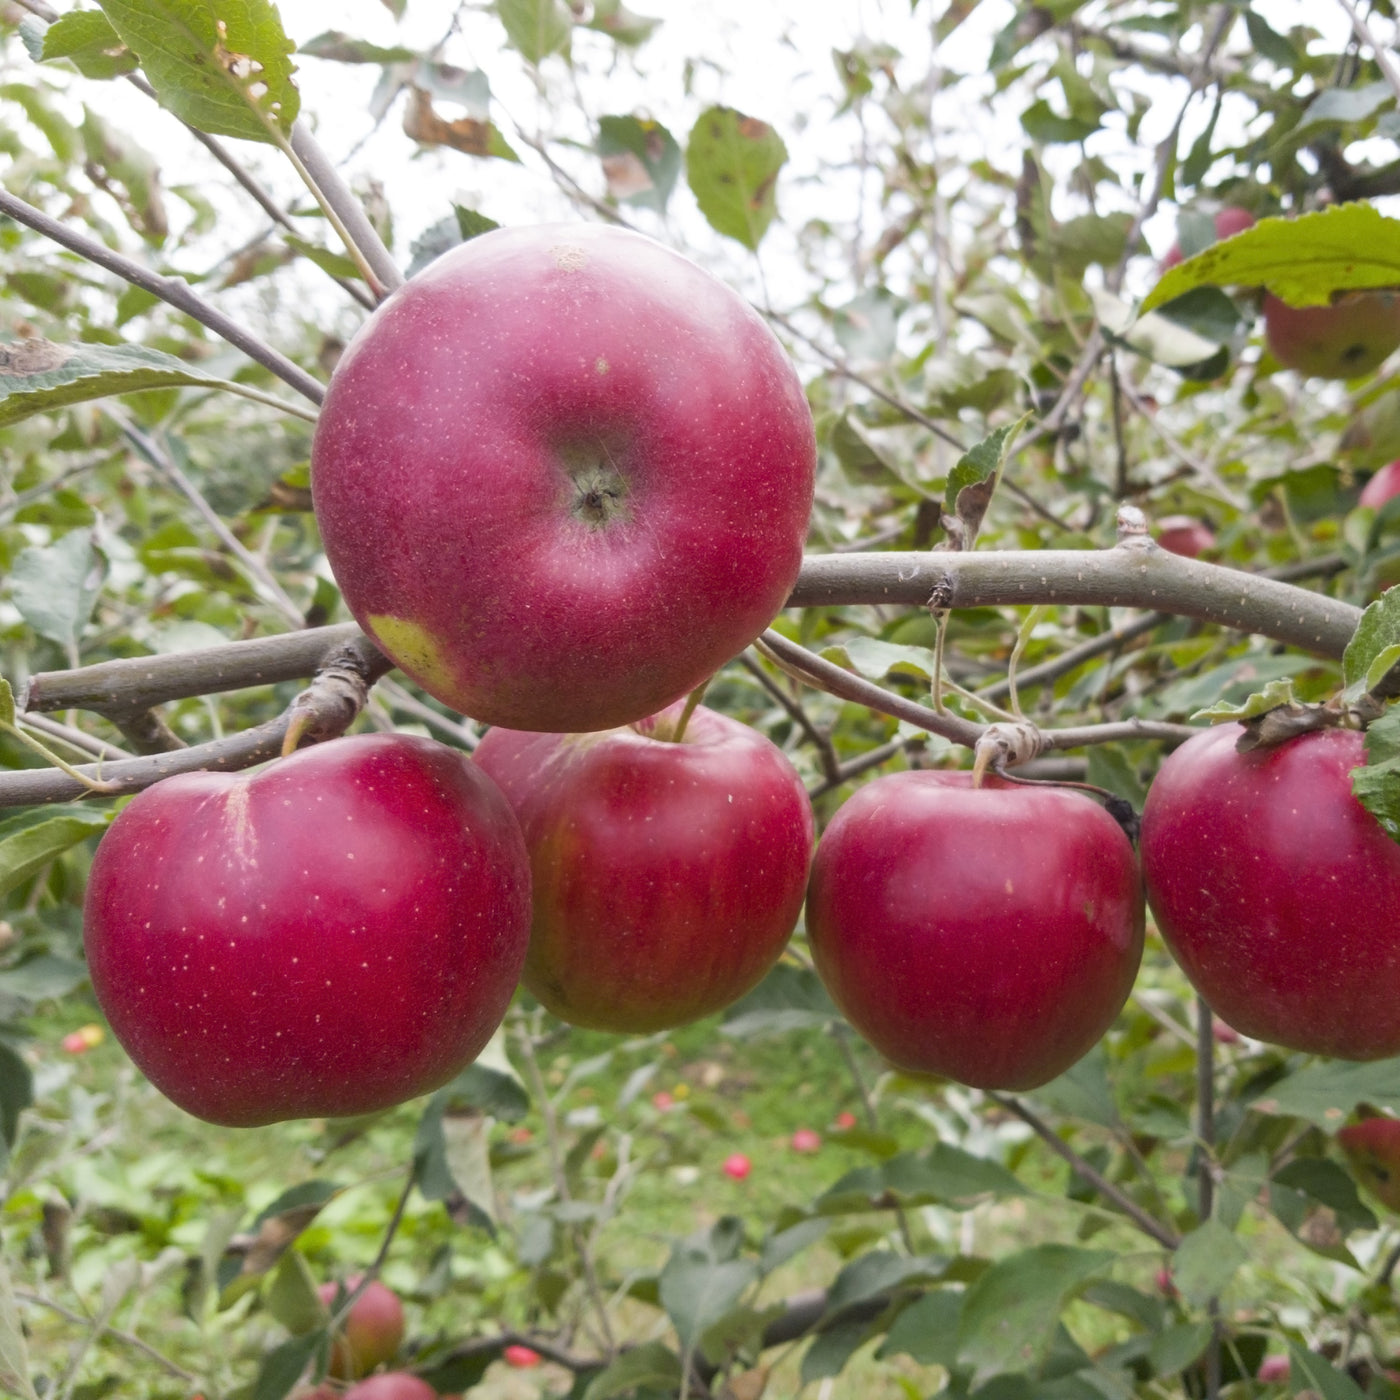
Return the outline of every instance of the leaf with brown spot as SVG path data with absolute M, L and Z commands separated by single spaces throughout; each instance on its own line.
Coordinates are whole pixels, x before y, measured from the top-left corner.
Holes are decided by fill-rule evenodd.
M 423 144 L 445 146 L 477 157 L 496 157 L 518 162 L 519 158 L 491 122 L 468 117 L 449 120 L 442 118 L 434 109 L 431 97 L 422 88 L 412 87 L 403 122 L 403 130 L 410 138 Z
M 776 214 L 776 179 L 789 154 L 780 136 L 767 123 L 726 107 L 713 107 L 703 112 L 692 129 L 686 152 L 688 180 L 704 216 L 716 230 L 755 250 Z

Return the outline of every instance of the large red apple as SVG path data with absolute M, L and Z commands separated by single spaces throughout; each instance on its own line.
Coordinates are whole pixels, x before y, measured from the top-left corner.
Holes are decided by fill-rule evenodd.
M 397 1295 L 378 1279 L 371 1281 L 351 1306 L 344 1320 L 340 1334 L 333 1341 L 328 1367 L 329 1375 L 342 1379 L 362 1376 L 392 1359 L 397 1353 L 405 1335 L 405 1316 L 403 1306 Z M 317 1289 L 321 1302 L 329 1309 L 334 1309 L 339 1286 L 334 1283 L 324 1283 Z M 345 1285 L 347 1292 L 353 1291 L 361 1282 L 360 1276 L 350 1278 Z
M 1400 1054 L 1400 848 L 1351 793 L 1350 770 L 1366 761 L 1362 734 L 1340 730 L 1308 733 L 1271 749 L 1237 752 L 1240 727 L 1231 723 L 1194 736 L 1165 759 L 1149 792 L 1142 820 L 1141 851 L 1149 903 L 1173 955 L 1211 1008 L 1242 1034 L 1296 1050 L 1362 1060 Z
M 1341 293 L 1331 304 L 1293 308 L 1272 293 L 1265 295 L 1263 309 L 1267 344 L 1276 359 L 1285 366 L 1311 376 L 1329 379 L 1347 379 L 1373 372 L 1400 344 L 1400 293 L 1382 290 Z
M 388 1107 L 440 1086 L 479 1053 L 506 1011 L 524 955 L 529 921 L 529 865 L 518 826 L 503 796 L 461 752 L 421 737 L 383 734 L 338 739 L 297 752 L 251 774 L 190 773 L 166 779 L 137 796 L 108 828 L 94 859 L 85 903 L 85 939 L 93 988 L 117 1038 L 154 1085 L 187 1111 L 213 1122 L 249 1126 L 300 1116 L 352 1115 Z
M 910 771 L 879 778 L 859 790 L 836 813 L 818 845 L 807 905 L 807 929 L 818 971 L 836 1003 L 857 1030 L 895 1066 L 983 1088 L 1022 1090 L 1039 1086 L 1067 1069 L 1106 1032 L 1130 992 L 1143 949 L 1144 910 L 1136 860 L 1129 839 L 1100 805 L 1077 791 L 988 780 L 975 789 L 967 772 Z
M 703 707 L 695 708 L 680 742 L 671 740 L 681 706 L 672 706 L 647 725 L 584 735 L 541 735 L 493 728 L 475 751 L 475 759 L 502 788 L 520 819 L 531 858 L 534 893 L 533 925 L 523 982 L 549 1010 L 572 1024 L 617 1032 L 644 1033 L 679 1025 L 718 1010 L 752 989 L 778 959 L 800 914 L 814 838 L 814 822 L 806 790 L 782 752 L 757 731 Z
M 1254 216 L 1247 210 L 1234 206 L 1224 206 L 1214 216 L 1215 237 L 1217 241 L 1231 237 L 1253 226 L 1255 222 Z M 1179 241 L 1171 246 L 1161 262 L 1161 271 L 1165 272 L 1183 261 L 1183 253 Z
M 764 322 L 735 292 L 679 255 L 637 234 L 598 225 L 548 225 L 492 231 L 445 254 L 386 301 L 350 343 L 333 376 L 313 443 L 311 488 L 328 558 L 354 616 L 399 666 L 443 702 L 477 719 L 522 730 L 595 731 L 644 718 L 694 689 L 753 640 L 782 606 L 799 571 L 813 489 L 816 444 L 811 415 L 792 364 Z
M 1374 1197 L 1392 1211 L 1400 1211 L 1400 1120 L 1376 1116 L 1346 1126 L 1338 1131 L 1336 1138 L 1346 1155 L 1359 1184 L 1366 1188 Z
M 1400 461 L 1394 461 L 1379 469 L 1367 482 L 1360 493 L 1359 504 L 1378 510 L 1400 492 Z

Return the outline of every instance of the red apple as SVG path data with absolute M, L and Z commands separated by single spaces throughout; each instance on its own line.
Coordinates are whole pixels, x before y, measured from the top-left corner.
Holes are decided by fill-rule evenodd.
M 749 726 L 697 706 L 679 743 L 671 740 L 682 707 L 672 706 L 646 725 L 591 735 L 541 735 L 493 728 L 475 751 L 476 762 L 501 786 L 520 820 L 533 867 L 533 927 L 522 980 L 551 1012 L 575 1025 L 618 1032 L 647 1033 L 684 1024 L 727 1006 L 755 986 L 779 958 L 800 913 L 814 838 L 812 809 L 799 776 L 776 746 Z
M 1165 759 L 1150 790 L 1142 819 L 1141 852 L 1150 908 L 1175 958 L 1212 1009 L 1243 1035 L 1300 1051 L 1366 1061 L 1400 1054 L 1400 848 L 1351 793 L 1350 771 L 1365 761 L 1363 735 L 1351 730 L 1311 732 L 1271 749 L 1237 752 L 1241 727 L 1230 723 L 1195 735 Z
M 528 940 L 529 866 L 518 826 L 503 797 L 464 754 L 423 737 L 384 734 L 339 739 L 308 748 L 249 774 L 193 773 L 168 778 L 136 796 L 106 832 L 92 866 L 83 917 L 92 986 L 117 1038 L 154 1085 L 187 1111 L 218 1124 L 252 1126 L 294 1117 L 362 1114 L 399 1103 L 445 1083 L 481 1050 L 507 1009 Z
M 1360 493 L 1359 504 L 1378 510 L 1393 497 L 1400 493 L 1400 461 L 1394 461 L 1379 469 L 1367 482 Z
M 1400 344 L 1400 293 L 1385 290 L 1338 293 L 1331 304 L 1294 308 L 1272 294 L 1267 294 L 1263 304 L 1266 338 L 1270 351 L 1281 364 L 1304 374 L 1327 379 L 1347 379 L 1367 374 L 1376 369 Z
M 507 1345 L 502 1354 L 504 1360 L 508 1366 L 519 1369 L 531 1368 L 539 1366 L 542 1360 L 541 1355 L 532 1348 L 519 1344 Z
M 803 1154 L 817 1153 L 821 1147 L 821 1137 L 815 1130 L 808 1128 L 799 1128 L 791 1135 L 790 1146 L 793 1151 Z
M 342 1394 L 341 1400 L 439 1400 L 438 1392 L 424 1380 L 406 1372 L 390 1372 L 379 1374 L 360 1381 Z
M 360 1377 L 392 1359 L 397 1353 L 405 1335 L 405 1318 L 403 1306 L 397 1295 L 379 1280 L 372 1280 L 352 1305 L 332 1346 L 328 1367 L 331 1376 L 343 1379 Z M 318 1289 L 321 1302 L 334 1312 L 339 1286 L 334 1283 L 324 1283 Z M 347 1294 L 359 1286 L 360 1277 L 356 1276 L 346 1281 L 345 1290 Z
M 1216 213 L 1214 220 L 1216 240 L 1223 240 L 1252 227 L 1255 222 L 1254 216 L 1248 211 L 1235 206 L 1225 206 Z M 1183 261 L 1183 254 L 1179 243 L 1174 243 L 1162 260 L 1161 269 L 1164 272 Z
M 1358 1183 L 1390 1210 L 1400 1211 L 1400 1120 L 1383 1117 L 1371 1117 L 1342 1128 L 1336 1136 L 1351 1165 Z
M 807 928 L 818 972 L 850 1023 L 893 1064 L 908 1071 L 938 1074 L 975 1087 L 1022 1090 L 1043 1084 L 1078 1061 L 1109 1028 L 1131 989 L 1143 946 L 1144 912 L 1136 861 L 1128 837 L 1100 805 L 1077 791 L 988 780 L 975 789 L 967 772 L 909 771 L 875 779 L 839 809 L 817 847 L 807 906 Z
M 443 255 L 384 303 L 351 342 L 332 377 L 312 449 L 312 491 L 327 555 L 353 615 L 398 665 L 441 701 L 482 721 L 533 731 L 593 731 L 641 719 L 693 690 L 752 641 L 783 605 L 799 571 L 813 491 L 816 444 L 811 415 L 794 368 L 765 322 L 735 292 L 681 256 L 635 233 L 582 223 L 491 231 Z
M 1183 515 L 1174 515 L 1161 518 L 1156 536 L 1156 543 L 1163 549 L 1184 557 L 1196 558 L 1204 551 L 1213 549 L 1216 543 L 1214 535 L 1210 528 L 1197 518 Z
M 1285 1355 L 1275 1354 L 1262 1358 L 1255 1376 L 1261 1383 L 1273 1383 L 1287 1380 L 1290 1373 L 1290 1358 Z
M 742 1153 L 735 1153 L 727 1157 L 722 1165 L 722 1172 L 736 1181 L 744 1180 L 751 1174 L 752 1164 L 748 1156 Z
M 836 1128 L 841 1131 L 852 1131 L 857 1125 L 858 1121 L 855 1115 L 848 1111 L 843 1111 L 837 1115 L 834 1121 Z

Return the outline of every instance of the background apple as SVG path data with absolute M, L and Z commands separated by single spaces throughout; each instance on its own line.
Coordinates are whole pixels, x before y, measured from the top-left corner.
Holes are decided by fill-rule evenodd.
M 1126 999 L 1140 961 L 1145 926 L 1139 875 L 1131 844 L 1117 823 L 1093 800 L 1069 789 L 1018 786 L 991 778 L 974 790 L 969 772 L 909 771 L 875 779 L 838 809 L 817 847 L 807 906 L 807 927 L 816 966 L 833 998 L 856 1029 L 893 1064 L 905 1070 L 941 1075 L 975 1087 L 1019 1090 L 1038 1086 L 1067 1069 L 1104 1034 Z
M 344 1392 L 342 1400 L 439 1400 L 438 1393 L 428 1382 L 407 1372 L 389 1372 L 370 1377 L 360 1381 Z
M 1253 226 L 1256 221 L 1252 213 L 1236 206 L 1224 206 L 1214 216 L 1215 237 L 1217 241 L 1230 237 Z M 1161 262 L 1161 271 L 1165 272 L 1183 261 L 1183 254 L 1179 241 L 1171 246 Z
M 1375 1116 L 1347 1126 L 1338 1131 L 1336 1138 L 1346 1155 L 1359 1184 L 1390 1210 L 1400 1212 L 1400 1119 Z
M 1395 495 L 1400 494 L 1400 461 L 1394 461 L 1382 467 L 1367 481 L 1360 494 L 1359 504 L 1378 510 Z
M 1311 1053 L 1366 1060 L 1400 1054 L 1400 848 L 1351 793 L 1350 771 L 1365 761 L 1363 735 L 1342 729 L 1307 734 L 1272 749 L 1236 752 L 1240 726 L 1231 723 L 1195 735 L 1165 759 L 1149 791 L 1142 820 L 1141 851 L 1150 907 L 1173 955 L 1212 1009 L 1243 1035 Z
M 311 451 L 313 497 L 329 560 L 354 616 L 398 665 L 444 703 L 489 724 L 556 732 L 597 730 L 641 719 L 688 693 L 752 641 L 784 604 L 800 566 L 813 490 L 816 439 L 801 384 L 777 339 L 740 296 L 684 258 L 639 235 L 601 224 L 493 230 L 445 254 L 388 300 L 353 339 L 333 375 Z
M 1196 517 L 1183 515 L 1174 515 L 1161 518 L 1155 537 L 1157 544 L 1162 548 L 1184 557 L 1196 558 L 1204 551 L 1214 548 L 1216 540 L 1213 531 Z
M 401 1301 L 395 1293 L 378 1279 L 371 1281 L 352 1305 L 333 1343 L 327 1368 L 330 1375 L 342 1379 L 360 1377 L 389 1361 L 396 1355 L 405 1335 L 405 1315 Z M 322 1303 L 334 1313 L 340 1286 L 333 1282 L 320 1285 L 318 1292 Z M 360 1275 L 345 1281 L 344 1290 L 347 1295 L 360 1285 Z
M 642 1034 L 688 1022 L 726 1006 L 757 984 L 781 954 L 800 913 L 814 839 L 814 819 L 802 781 L 777 746 L 748 726 L 700 706 L 692 713 L 681 742 L 669 741 L 682 707 L 677 704 L 654 718 L 642 733 L 627 727 L 595 735 L 540 735 L 493 728 L 475 751 L 475 761 L 500 785 L 519 817 L 533 866 L 533 923 L 523 982 L 548 1009 L 574 1025 Z
M 1266 294 L 1263 305 L 1266 338 L 1270 351 L 1281 364 L 1310 376 L 1332 379 L 1346 379 L 1366 374 L 1377 368 L 1400 344 L 1400 293 L 1385 290 L 1343 293 L 1329 305 L 1293 308 L 1273 294 Z
M 136 796 L 104 834 L 92 866 L 83 915 L 92 986 L 116 1036 L 154 1085 L 187 1111 L 217 1123 L 247 1126 L 293 1117 L 360 1114 L 402 1102 L 446 1082 L 478 1053 L 502 1018 L 516 983 L 528 936 L 529 865 L 517 824 L 503 797 L 464 754 L 423 737 L 383 734 L 339 739 L 300 751 L 256 772 L 233 775 L 205 772 L 170 777 Z

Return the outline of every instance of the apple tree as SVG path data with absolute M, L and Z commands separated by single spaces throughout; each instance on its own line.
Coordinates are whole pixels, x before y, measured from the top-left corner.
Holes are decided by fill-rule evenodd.
M 1026 1397 L 1400 1395 L 1400 1129 L 1400 664 L 1399 345 L 1400 79 L 1391 6 L 924 0 L 825 14 L 723 5 L 652 17 L 615 0 L 382 1 L 334 14 L 288 1 L 0 2 L 0 644 L 0 1159 L 0 1388 L 21 1396 L 415 1399 L 432 1395 Z

